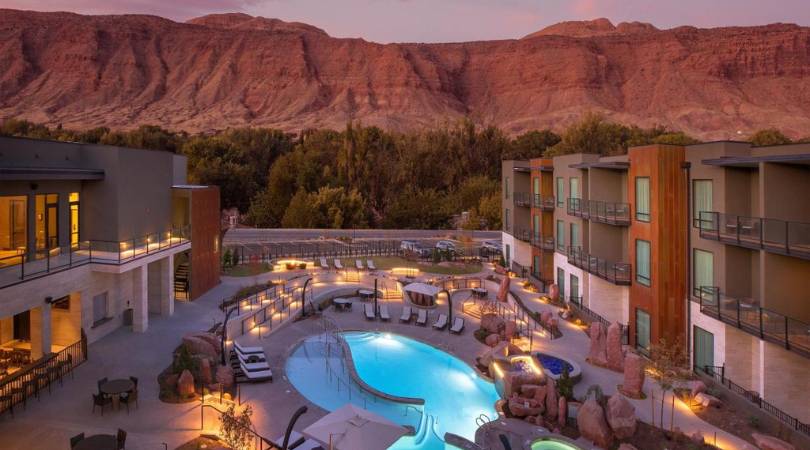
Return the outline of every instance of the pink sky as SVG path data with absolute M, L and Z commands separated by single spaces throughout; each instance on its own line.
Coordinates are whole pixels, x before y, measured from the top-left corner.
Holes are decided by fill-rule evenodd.
M 551 24 L 566 20 L 582 20 L 605 17 L 616 23 L 623 21 L 647 21 L 663 29 L 686 24 L 704 27 L 739 25 L 754 25 L 782 22 L 810 25 L 810 0 L 468 0 L 80 0 L 0 0 L 0 8 L 27 9 L 45 11 L 70 11 L 88 14 L 144 13 L 158 15 L 180 21 L 214 12 L 238 12 L 312 24 L 337 37 L 360 37 L 377 42 L 442 42 L 518 38 Z

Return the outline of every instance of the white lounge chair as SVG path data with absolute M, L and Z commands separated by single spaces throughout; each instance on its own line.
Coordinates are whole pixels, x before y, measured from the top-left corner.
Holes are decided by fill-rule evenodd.
M 400 321 L 403 322 L 410 322 L 410 321 L 412 317 L 412 310 L 410 306 L 405 306 L 402 311 L 402 316 L 401 314 Z
M 363 270 L 364 268 L 362 261 L 360 259 L 356 259 L 355 264 L 357 269 L 359 270 Z
M 417 319 L 416 322 L 417 325 L 426 326 L 427 322 L 427 311 L 423 309 L 420 309 L 418 313 Z
M 437 319 L 433 325 L 433 329 L 434 328 L 438 330 L 444 329 L 447 325 L 448 319 L 446 315 L 444 314 L 440 314 Z
M 464 327 L 464 319 L 461 317 L 455 317 L 452 326 L 450 329 L 451 334 L 452 333 L 459 334 L 461 333 Z
M 246 362 L 261 362 L 266 361 L 266 357 L 264 353 L 254 353 L 246 354 L 241 352 L 237 349 L 233 349 L 232 353 L 239 361 Z
M 264 353 L 263 347 L 255 346 L 242 346 L 236 341 L 234 341 L 233 344 L 234 349 L 241 353 L 246 355 L 249 354 Z
M 369 270 L 372 271 L 376 271 L 377 269 L 372 259 L 367 259 L 366 264 Z
M 375 313 L 374 309 L 372 304 L 368 303 L 366 305 L 365 303 L 364 313 L 367 320 L 374 320 L 376 316 Z
M 336 269 L 342 270 L 343 268 L 343 266 L 339 258 L 334 260 L 334 265 Z
M 325 257 L 321 257 L 320 260 L 320 264 L 321 268 L 328 270 L 330 268 L 328 263 Z
M 273 377 L 271 369 L 266 364 L 263 366 L 251 365 L 247 365 L 243 363 L 240 366 L 242 375 L 250 381 L 264 381 L 268 380 L 272 381 Z
M 388 306 L 387 304 L 384 304 L 379 307 L 379 315 L 381 320 L 385 321 L 389 321 L 390 317 L 389 313 Z

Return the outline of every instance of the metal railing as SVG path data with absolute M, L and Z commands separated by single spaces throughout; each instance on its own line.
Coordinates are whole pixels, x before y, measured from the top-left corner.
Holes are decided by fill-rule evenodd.
M 753 301 L 730 297 L 723 295 L 717 286 L 703 286 L 698 289 L 699 293 L 698 298 L 701 312 L 762 339 L 782 346 L 786 349 L 810 359 L 810 324 L 784 315 L 762 307 Z
M 531 194 L 527 192 L 514 192 L 513 197 L 513 202 L 515 206 L 528 207 L 532 207 L 532 201 Z
M 711 366 L 707 365 L 702 367 L 696 366 L 694 368 L 695 372 L 710 377 L 734 393 L 741 396 L 751 403 L 755 404 L 761 409 L 772 415 L 777 419 L 791 428 L 804 434 L 810 437 L 810 424 L 806 424 L 772 404 L 763 399 L 757 391 L 749 390 L 725 377 L 725 366 Z
M 21 403 L 26 404 L 29 398 L 38 397 L 46 387 L 50 393 L 50 384 L 58 380 L 61 384 L 63 378 L 77 366 L 87 360 L 87 337 L 82 329 L 80 340 L 55 353 L 51 353 L 37 360 L 8 376 L 0 381 L 0 414 L 8 410 L 13 414 L 14 406 Z
M 705 239 L 709 239 L 752 249 L 762 249 L 772 252 L 806 259 L 810 259 L 810 223 L 793 222 L 770 218 L 750 217 L 714 212 L 700 211 L 696 223 L 700 231 L 700 236 Z
M 532 231 L 528 229 L 520 228 L 515 228 L 512 235 L 517 239 L 526 242 L 531 242 L 532 236 Z
M 553 251 L 555 247 L 555 238 L 552 236 L 543 236 L 538 233 L 532 233 L 531 242 L 533 246 L 547 250 Z
M 600 323 L 606 330 L 611 324 L 611 322 L 599 314 L 585 306 L 582 301 L 583 297 L 568 297 L 568 304 L 571 310 L 573 310 L 577 318 L 588 324 L 595 322 Z M 622 344 L 627 345 L 629 344 L 629 330 L 628 325 L 619 323 L 621 330 Z
M 91 240 L 83 241 L 66 246 L 37 250 L 32 256 L 22 249 L 19 254 L 0 259 L 0 287 L 6 287 L 50 274 L 91 263 L 111 265 L 120 265 L 190 242 L 190 229 L 186 226 L 163 232 L 150 234 L 136 238 L 120 241 Z
M 630 216 L 630 205 L 627 203 L 609 202 L 597 200 L 587 200 L 576 198 L 569 198 L 567 204 L 567 213 L 573 216 L 596 222 L 608 224 L 625 226 L 630 225 L 631 221 Z
M 238 264 L 268 262 L 280 258 L 315 258 L 319 257 L 332 258 L 370 256 L 398 256 L 403 254 L 400 240 L 382 240 L 351 244 L 332 242 L 325 243 L 317 242 L 303 242 L 297 243 L 283 242 L 255 244 L 250 246 L 240 245 L 232 245 L 225 248 L 231 252 L 233 264 Z
M 619 285 L 631 285 L 631 267 L 629 263 L 619 263 L 611 262 L 595 256 L 590 255 L 582 251 L 581 247 L 568 247 L 568 262 L 573 265 L 614 284 Z
M 538 208 L 544 211 L 554 211 L 556 206 L 555 202 L 555 198 L 552 196 L 543 196 L 539 194 L 533 194 L 533 207 Z

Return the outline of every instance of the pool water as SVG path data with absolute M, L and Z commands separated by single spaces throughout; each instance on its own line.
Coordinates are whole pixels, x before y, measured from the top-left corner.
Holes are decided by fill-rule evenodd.
M 416 431 L 415 436 L 404 436 L 390 448 L 395 450 L 413 449 L 436 450 L 448 448 L 442 438 L 447 431 L 474 441 L 477 419 L 482 413 L 492 420 L 498 417 L 493 405 L 499 398 L 493 384 L 479 377 L 474 370 L 458 358 L 431 346 L 397 334 L 364 332 L 344 332 L 343 336 L 351 350 L 357 374 L 368 385 L 382 392 L 396 396 L 421 398 L 425 400 L 425 405 L 407 405 L 382 399 L 372 395 L 353 382 L 345 366 L 340 347 L 326 336 L 316 336 L 306 339 L 287 360 L 286 371 L 289 380 L 301 394 L 320 407 L 332 411 L 349 402 L 383 416 L 399 424 L 412 426 Z
M 563 368 L 567 366 L 569 374 L 573 373 L 574 367 L 566 361 L 559 358 L 541 353 L 536 353 L 536 356 L 541 363 L 543 367 L 548 370 L 555 375 L 559 375 L 563 373 Z

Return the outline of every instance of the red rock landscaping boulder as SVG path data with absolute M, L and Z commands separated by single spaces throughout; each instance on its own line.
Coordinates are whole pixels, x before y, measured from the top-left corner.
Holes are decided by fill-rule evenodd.
M 591 364 L 602 366 L 607 366 L 606 339 L 605 332 L 600 322 L 595 322 L 591 324 L 589 331 L 590 343 L 590 348 L 589 355 L 587 359 Z
M 705 408 L 722 405 L 722 403 L 719 399 L 703 392 L 695 396 L 694 400 Z
M 504 319 L 500 317 L 495 314 L 484 314 L 481 319 L 481 323 L 480 328 L 485 330 L 491 334 L 497 334 L 501 332 L 505 327 L 505 323 Z
M 762 450 L 795 450 L 795 446 L 789 443 L 772 436 L 765 435 L 757 433 L 752 433 L 751 435 L 756 445 Z
M 500 335 L 494 333 L 489 335 L 485 338 L 485 344 L 491 347 L 493 347 L 497 346 L 500 341 Z
M 503 335 L 505 340 L 509 340 L 511 339 L 515 336 L 517 329 L 517 325 L 515 321 L 507 321 L 506 323 L 505 321 L 504 331 Z
M 558 418 L 557 422 L 559 427 L 562 428 L 567 424 L 567 416 L 568 412 L 567 405 L 567 399 L 561 395 L 558 402 Z
M 690 387 L 691 395 L 693 398 L 699 394 L 705 392 L 707 388 L 707 387 L 703 381 L 699 380 L 695 380 L 690 382 Z
M 213 383 L 213 376 L 210 359 L 203 358 L 200 362 L 199 375 L 200 373 L 200 382 L 206 385 Z
M 195 388 L 194 379 L 190 371 L 186 370 L 183 370 L 178 379 L 177 384 L 177 392 L 180 397 L 188 397 L 195 394 Z
M 216 348 L 207 341 L 195 336 L 186 336 L 182 338 L 182 343 L 191 355 L 202 355 L 214 359 L 218 358 L 219 354 Z
M 233 369 L 227 366 L 218 366 L 216 373 L 216 382 L 222 384 L 223 389 L 227 389 L 231 388 L 234 384 L 234 376 Z
M 556 384 L 552 378 L 548 378 L 546 386 L 546 396 L 545 401 L 546 411 L 546 415 L 549 419 L 553 419 L 557 417 L 558 409 L 558 397 L 556 389 Z
M 622 372 L 624 367 L 624 359 L 625 357 L 622 344 L 622 332 L 621 327 L 618 322 L 614 322 L 608 327 L 606 339 L 606 349 L 607 367 L 612 370 Z
M 625 359 L 624 374 L 623 383 L 621 388 L 621 392 L 631 398 L 641 398 L 643 394 L 643 387 L 645 378 L 644 363 L 641 357 L 634 353 L 628 353 Z
M 542 410 L 535 400 L 531 399 L 526 399 L 519 397 L 514 397 L 509 399 L 509 409 L 514 416 L 517 417 L 536 416 L 542 413 Z
M 577 423 L 581 435 L 598 446 L 604 449 L 609 449 L 613 440 L 613 436 L 610 427 L 606 421 L 604 412 L 602 408 L 593 398 L 589 398 L 579 409 L 577 413 Z
M 606 413 L 608 422 L 616 438 L 621 439 L 631 438 L 635 433 L 637 426 L 637 420 L 634 407 L 622 394 L 616 394 L 611 396 L 607 403 L 607 409 Z

